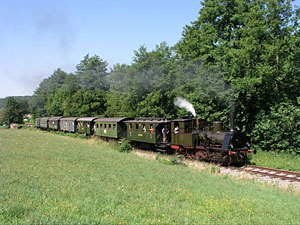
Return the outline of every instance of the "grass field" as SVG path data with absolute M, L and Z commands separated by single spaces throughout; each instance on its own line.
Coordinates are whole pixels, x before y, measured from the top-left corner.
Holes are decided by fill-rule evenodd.
M 34 223 L 45 224 L 85 224 L 89 223 L 108 224 L 300 224 L 300 197 L 296 195 L 247 181 L 233 180 L 226 176 L 212 175 L 207 172 L 190 169 L 181 165 L 172 166 L 163 164 L 158 161 L 145 159 L 130 153 L 118 153 L 112 145 L 96 141 L 63 136 L 35 130 L 20 130 L 0 129 L 0 224 L 30 224 Z
M 251 163 L 260 166 L 278 169 L 293 171 L 300 172 L 300 155 L 296 155 L 283 153 L 267 152 L 262 151 L 258 151 L 257 155 L 252 155 L 251 158 Z

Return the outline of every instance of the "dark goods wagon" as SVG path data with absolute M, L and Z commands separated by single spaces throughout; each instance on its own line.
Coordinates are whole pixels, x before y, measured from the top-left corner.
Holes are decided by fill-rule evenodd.
M 40 128 L 43 129 L 47 129 L 50 127 L 48 125 L 49 117 L 44 117 L 40 118 L 39 122 L 40 120 Z
M 183 154 L 190 159 L 198 159 L 226 164 L 238 164 L 242 165 L 246 163 L 248 153 L 253 151 L 249 149 L 249 145 L 243 137 L 239 129 L 227 131 L 222 131 L 222 123 L 218 121 L 214 122 L 212 126 L 208 126 L 207 123 L 196 118 L 189 118 L 185 119 L 172 120 L 171 124 L 171 144 L 172 142 L 171 148 L 179 154 Z
M 94 120 L 99 119 L 96 117 L 85 117 L 83 118 L 78 118 L 77 121 L 77 132 L 80 134 L 86 134 L 84 135 L 89 136 L 93 135 L 94 131 Z
M 73 133 L 77 132 L 77 119 L 79 118 L 75 117 L 67 117 L 65 118 L 61 118 L 60 121 L 60 130 L 64 132 L 69 132 Z
M 38 128 L 40 128 L 40 118 L 36 118 L 35 121 L 35 126 Z
M 50 117 L 48 121 L 48 128 L 52 130 L 59 130 L 60 128 L 60 122 L 59 122 L 62 117 Z
M 123 117 L 121 118 L 100 118 L 95 120 L 95 128 L 94 135 L 103 138 L 108 139 L 112 138 L 113 139 L 125 139 L 126 137 L 126 126 L 124 122 L 125 121 L 133 118 L 130 118 Z
M 139 147 L 151 148 L 155 148 L 161 146 L 167 145 L 170 140 L 170 120 L 163 118 L 142 118 L 140 119 L 129 120 L 125 121 L 125 122 L 127 129 L 127 139 L 133 144 Z M 163 131 L 165 131 L 165 136 L 164 138 Z

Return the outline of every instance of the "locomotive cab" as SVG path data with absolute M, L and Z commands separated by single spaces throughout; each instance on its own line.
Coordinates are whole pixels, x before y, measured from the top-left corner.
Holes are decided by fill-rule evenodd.
M 187 117 L 189 118 L 184 118 L 173 120 L 171 122 L 171 140 L 172 144 L 176 145 L 185 146 L 195 146 L 197 143 L 198 135 L 198 131 L 203 131 L 206 129 L 208 129 L 207 124 L 205 121 L 200 120 L 197 118 L 193 118 Z

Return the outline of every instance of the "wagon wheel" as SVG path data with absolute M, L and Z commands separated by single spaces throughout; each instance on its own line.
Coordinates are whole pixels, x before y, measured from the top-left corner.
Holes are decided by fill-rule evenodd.
M 186 155 L 186 156 L 189 160 L 193 160 L 194 158 L 194 154 L 193 153 L 189 153 L 187 150 Z
M 178 155 L 183 155 L 181 154 L 185 155 L 186 154 L 183 148 L 179 147 L 179 148 L 175 150 L 175 154 Z
M 202 158 L 201 157 L 200 153 L 201 155 L 200 151 L 197 151 L 194 157 L 196 161 L 197 159 L 198 161 Z

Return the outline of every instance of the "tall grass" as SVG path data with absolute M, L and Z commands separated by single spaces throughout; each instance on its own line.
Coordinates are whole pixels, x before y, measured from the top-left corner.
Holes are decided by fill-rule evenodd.
M 214 175 L 206 171 L 193 170 L 183 166 L 162 164 L 157 160 L 148 160 L 139 157 L 132 153 L 126 154 L 118 152 L 114 145 L 93 139 L 87 140 L 63 136 L 32 130 L 14 130 L 0 129 L 0 223 L 15 224 L 30 224 L 34 223 L 47 224 L 151 224 L 294 224 L 300 223 L 300 197 L 249 182 L 233 180 L 226 177 Z

